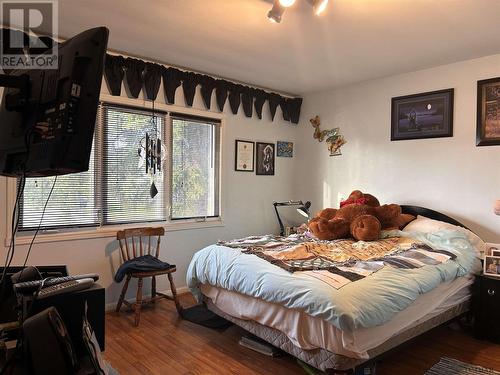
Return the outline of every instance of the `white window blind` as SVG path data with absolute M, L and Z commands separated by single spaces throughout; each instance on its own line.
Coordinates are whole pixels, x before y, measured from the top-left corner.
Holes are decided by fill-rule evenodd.
M 98 207 L 96 203 L 95 188 L 95 174 L 96 162 L 94 152 L 91 153 L 89 171 L 76 174 L 58 176 L 57 181 L 44 215 L 41 229 L 48 229 L 70 227 L 96 226 L 99 222 Z M 44 206 L 54 181 L 55 177 L 45 177 L 41 178 L 27 178 L 23 196 L 20 202 L 20 230 L 35 230 L 39 225 Z
M 145 110 L 123 106 L 101 103 L 99 107 L 89 170 L 82 173 L 59 176 L 45 213 L 41 227 L 42 230 L 134 223 L 166 221 L 168 217 L 166 202 L 170 203 L 170 220 L 209 218 L 219 216 L 220 165 L 220 122 L 216 120 L 173 113 L 168 116 L 166 112 Z M 24 192 L 20 202 L 20 231 L 37 230 L 43 209 L 55 177 L 27 179 Z M 144 161 L 139 154 L 140 144 L 146 133 L 161 137 L 169 157 L 162 162 L 162 170 L 153 175 L 146 173 Z M 153 180 L 159 193 L 152 199 L 150 190 Z M 167 125 L 171 127 L 167 142 Z M 167 190 L 166 182 L 170 184 Z
M 106 161 L 103 165 L 102 177 L 103 223 L 110 224 L 161 221 L 166 220 L 166 212 L 164 202 L 164 176 L 163 171 L 157 171 L 155 175 L 147 174 L 144 162 L 140 165 L 141 160 L 138 151 L 141 139 L 145 139 L 146 133 L 157 136 L 164 140 L 165 114 L 156 112 L 153 116 L 151 111 L 143 111 L 135 109 L 107 105 L 103 105 L 100 115 L 103 136 L 102 159 Z M 151 199 L 150 190 L 153 180 L 159 193 Z
M 214 217 L 219 216 L 219 177 L 220 123 L 210 119 L 193 117 L 172 113 L 171 117 L 172 147 L 171 168 L 171 220 Z

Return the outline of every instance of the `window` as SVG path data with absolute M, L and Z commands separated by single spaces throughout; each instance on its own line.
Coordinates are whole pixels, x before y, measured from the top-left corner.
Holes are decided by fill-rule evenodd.
M 182 117 L 176 114 L 172 114 L 172 147 L 171 188 L 172 192 L 171 199 L 171 218 L 174 220 L 192 218 L 202 218 L 219 216 L 219 188 L 218 184 L 219 178 L 219 124 L 210 120 Z
M 46 230 L 145 222 L 156 222 L 172 220 L 202 219 L 219 216 L 219 182 L 220 122 L 216 120 L 158 111 L 153 115 L 151 111 L 102 103 L 99 109 L 89 171 L 77 174 L 59 176 L 45 213 L 41 228 Z M 41 214 L 55 177 L 27 179 L 21 203 L 20 216 L 20 231 L 35 230 L 39 224 Z M 139 154 L 140 143 L 147 133 L 160 136 L 165 146 L 166 152 L 161 171 L 157 171 L 154 176 L 146 173 L 144 162 Z M 152 199 L 150 192 L 152 181 L 159 193 Z
M 164 203 L 164 194 L 158 194 L 152 199 L 150 193 L 151 185 L 153 181 L 159 193 L 164 191 L 163 172 L 159 171 L 154 176 L 146 174 L 145 163 L 141 161 L 138 151 L 140 141 L 145 139 L 146 133 L 151 134 L 157 133 L 161 139 L 165 139 L 164 132 L 165 114 L 158 112 L 154 118 L 150 112 L 143 112 L 131 109 L 109 106 L 105 106 L 101 115 L 104 120 L 101 125 L 104 140 L 103 149 L 104 169 L 102 175 L 103 215 L 102 219 L 104 224 L 162 221 L 166 220 L 166 215 Z

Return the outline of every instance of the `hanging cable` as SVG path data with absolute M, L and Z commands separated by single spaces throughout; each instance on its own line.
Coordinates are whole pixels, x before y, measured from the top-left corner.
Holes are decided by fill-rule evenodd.
M 32 247 L 42 225 L 45 213 L 56 184 L 58 176 L 57 175 L 54 179 L 52 186 L 45 203 L 38 226 L 34 234 L 29 246 L 23 265 L 23 270 L 26 265 L 31 252 Z

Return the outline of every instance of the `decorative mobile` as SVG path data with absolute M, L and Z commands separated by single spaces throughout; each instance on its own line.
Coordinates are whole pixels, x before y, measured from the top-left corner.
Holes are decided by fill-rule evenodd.
M 147 132 L 144 137 L 140 140 L 138 149 L 139 163 L 138 167 L 142 169 L 145 165 L 145 171 L 151 178 L 150 195 L 152 199 L 157 195 L 158 191 L 154 181 L 156 174 L 162 172 L 162 163 L 166 158 L 166 150 L 159 136 L 156 118 L 153 106 L 153 115 L 151 118 L 151 123 L 153 130 L 151 133 Z
M 322 131 L 320 128 L 321 123 L 319 115 L 314 117 L 310 119 L 311 125 L 313 126 L 314 130 L 313 138 L 318 140 L 319 142 L 323 142 L 324 139 L 328 145 L 328 149 L 330 152 L 330 156 L 337 156 L 342 154 L 340 149 L 346 142 L 345 138 L 339 134 L 340 129 L 338 127 L 331 129 Z

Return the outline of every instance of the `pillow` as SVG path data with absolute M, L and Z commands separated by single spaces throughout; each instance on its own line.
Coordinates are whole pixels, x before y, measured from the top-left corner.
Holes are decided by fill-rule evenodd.
M 403 231 L 411 231 L 429 233 L 433 233 L 442 230 L 456 230 L 464 233 L 467 237 L 472 246 L 475 250 L 479 258 L 483 258 L 485 251 L 487 247 L 486 243 L 479 237 L 468 229 L 445 222 L 432 219 L 419 215 L 416 219 L 411 222 L 403 228 Z

